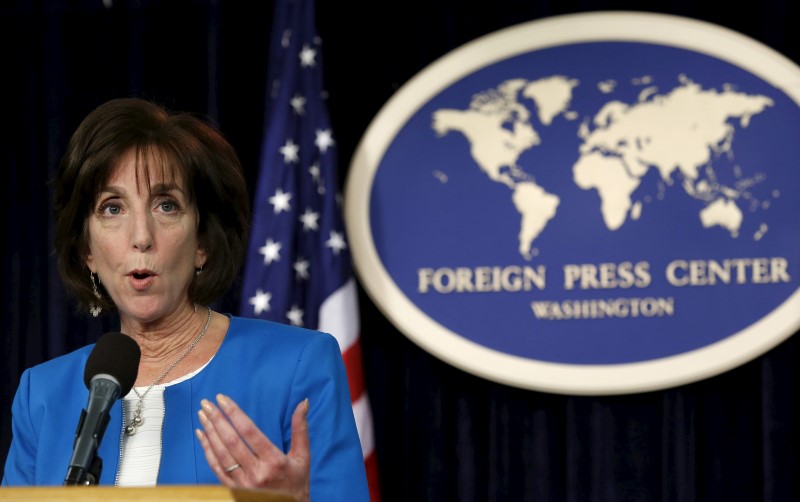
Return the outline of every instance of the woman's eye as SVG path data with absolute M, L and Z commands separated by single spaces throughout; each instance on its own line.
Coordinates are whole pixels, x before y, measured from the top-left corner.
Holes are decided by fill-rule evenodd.
M 100 206 L 100 213 L 104 215 L 109 215 L 111 216 L 120 214 L 121 210 L 119 206 L 115 204 L 108 203 Z
M 177 203 L 173 201 L 167 201 L 159 203 L 159 206 L 161 210 L 168 213 L 178 211 L 179 207 Z

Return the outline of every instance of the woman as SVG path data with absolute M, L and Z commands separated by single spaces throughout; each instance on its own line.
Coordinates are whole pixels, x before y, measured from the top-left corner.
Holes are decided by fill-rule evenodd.
M 56 177 L 56 250 L 60 274 L 81 305 L 95 316 L 117 311 L 122 331 L 136 341 L 142 352 L 134 389 L 111 409 L 110 421 L 97 455 L 104 461 L 99 483 L 126 486 L 221 483 L 231 487 L 280 489 L 302 500 L 368 500 L 366 477 L 343 364 L 336 340 L 328 334 L 269 322 L 219 314 L 206 306 L 225 292 L 238 274 L 247 242 L 249 199 L 237 155 L 218 131 L 190 114 L 172 114 L 151 102 L 129 98 L 106 102 L 86 117 L 71 139 Z M 88 399 L 82 373 L 92 345 L 26 370 L 13 403 L 13 439 L 6 463 L 2 485 L 58 485 L 64 483 L 80 413 Z

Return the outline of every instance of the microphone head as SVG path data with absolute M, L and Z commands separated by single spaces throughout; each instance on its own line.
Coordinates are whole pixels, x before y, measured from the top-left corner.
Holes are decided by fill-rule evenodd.
M 113 377 L 121 384 L 121 396 L 125 396 L 130 391 L 134 384 L 137 376 L 141 353 L 139 346 L 133 339 L 123 333 L 111 332 L 101 336 L 89 356 L 85 366 L 84 377 L 84 383 L 89 389 L 92 378 L 100 374 L 107 374 Z

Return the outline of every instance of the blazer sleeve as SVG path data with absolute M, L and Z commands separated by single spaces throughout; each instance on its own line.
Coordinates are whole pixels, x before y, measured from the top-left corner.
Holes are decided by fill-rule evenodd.
M 23 374 L 12 404 L 12 440 L 5 464 L 1 486 L 23 486 L 35 484 L 35 474 L 37 443 L 37 435 L 29 412 L 30 398 L 30 372 L 28 368 Z
M 309 399 L 308 419 L 311 454 L 311 476 L 310 489 L 311 501 L 341 502 L 369 501 L 369 494 L 362 451 L 352 407 L 346 371 L 338 343 L 334 337 L 325 333 L 310 338 L 300 354 L 292 384 L 291 398 L 294 405 L 288 408 L 288 426 L 283 430 L 291 432 L 291 415 L 295 406 L 305 398 Z

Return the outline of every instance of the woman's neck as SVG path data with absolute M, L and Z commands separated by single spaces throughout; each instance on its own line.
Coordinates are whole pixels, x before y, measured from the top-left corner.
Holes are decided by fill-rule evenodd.
M 195 311 L 193 307 L 176 313 L 169 319 L 158 322 L 142 323 L 132 319 L 121 316 L 121 325 L 122 331 L 133 338 L 140 347 L 141 355 L 137 380 L 135 385 L 140 386 L 144 385 L 148 386 L 181 357 L 202 331 L 208 319 L 209 312 L 207 308 L 199 308 Z M 174 378 L 183 374 L 176 365 L 170 372 L 169 377 Z M 197 350 L 195 346 L 193 352 Z

